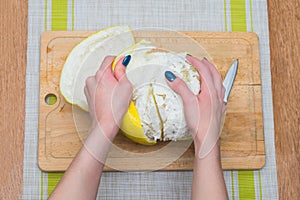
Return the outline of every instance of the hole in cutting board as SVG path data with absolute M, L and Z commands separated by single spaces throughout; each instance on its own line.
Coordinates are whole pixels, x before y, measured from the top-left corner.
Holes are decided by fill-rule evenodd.
M 54 105 L 57 101 L 57 96 L 54 94 L 50 93 L 45 96 L 45 100 L 46 104 L 50 105 Z

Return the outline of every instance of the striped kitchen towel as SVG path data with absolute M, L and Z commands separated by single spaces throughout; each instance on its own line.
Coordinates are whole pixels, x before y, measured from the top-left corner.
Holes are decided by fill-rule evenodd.
M 27 67 L 26 78 L 26 115 L 24 161 L 24 180 L 23 199 L 46 199 L 61 178 L 62 173 L 49 173 L 41 172 L 37 165 L 38 112 L 39 94 L 39 50 L 41 33 L 48 30 L 96 30 L 115 25 L 125 24 L 130 25 L 133 29 L 143 27 L 157 27 L 174 30 L 193 31 L 253 31 L 258 34 L 260 45 L 261 70 L 263 102 L 264 125 L 266 152 L 266 164 L 263 169 L 255 171 L 225 171 L 224 174 L 230 199 L 258 199 L 278 199 L 277 178 L 275 156 L 271 80 L 268 23 L 267 4 L 266 0 L 212 0 L 194 1 L 178 0 L 174 1 L 162 0 L 150 0 L 146 1 L 134 0 L 99 0 L 43 0 L 37 1 L 29 0 Z M 107 172 L 103 174 L 102 181 L 99 188 L 98 199 L 190 199 L 192 172 L 188 171 L 181 172 L 136 172 L 132 173 L 118 172 Z

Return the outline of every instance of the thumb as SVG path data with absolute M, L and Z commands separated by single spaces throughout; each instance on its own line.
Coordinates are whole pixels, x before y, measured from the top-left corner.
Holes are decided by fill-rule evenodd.
M 116 98 L 113 98 L 113 101 L 116 100 L 117 102 L 112 102 L 120 109 L 116 109 L 123 115 L 127 109 L 131 100 L 131 97 L 133 89 L 131 82 L 128 79 L 126 75 L 126 68 L 130 61 L 131 57 L 132 56 L 128 55 L 117 61 L 114 71 L 114 75 L 118 83 L 116 86 L 114 95 L 117 95 Z
M 181 97 L 183 101 L 184 105 L 189 102 L 189 101 L 194 99 L 196 97 L 191 91 L 186 84 L 181 78 L 177 77 L 170 71 L 166 71 L 165 74 L 166 80 L 167 78 L 167 83 L 171 89 L 181 96 Z
M 129 90 L 131 93 L 132 89 L 132 85 L 128 79 L 126 75 L 126 68 L 129 63 L 131 59 L 131 55 L 127 55 L 119 60 L 118 61 L 116 64 L 114 71 L 114 75 L 117 80 L 119 83 L 119 87 L 123 88 L 121 89 Z
M 131 59 L 131 55 L 126 55 L 128 56 L 122 57 L 121 60 L 120 58 L 116 64 L 114 71 L 114 75 L 119 82 L 125 75 L 126 78 L 126 68 L 129 63 Z

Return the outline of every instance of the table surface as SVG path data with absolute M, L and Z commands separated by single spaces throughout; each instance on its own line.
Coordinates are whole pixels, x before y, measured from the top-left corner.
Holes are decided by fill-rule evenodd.
M 279 186 L 279 195 L 280 199 L 297 199 L 300 194 L 300 158 L 299 154 L 300 150 L 300 107 L 297 102 L 300 102 L 300 94 L 297 87 L 300 83 L 299 79 L 300 75 L 300 45 L 299 41 L 300 35 L 300 25 L 299 0 L 293 0 L 285 1 L 283 5 L 281 0 L 268 0 L 268 8 L 270 37 L 271 59 L 271 66 L 275 131 L 275 138 L 278 182 Z M 0 89 L 1 93 L 0 98 L 0 136 L 1 140 L 0 153 L 0 199 L 5 196 L 5 199 L 21 199 L 22 195 L 23 163 L 23 157 L 24 151 L 23 144 L 24 140 L 25 106 L 25 83 L 26 61 L 28 10 L 28 4 L 27 0 L 1 0 L 0 5 L 0 56 L 1 69 L 0 78 Z

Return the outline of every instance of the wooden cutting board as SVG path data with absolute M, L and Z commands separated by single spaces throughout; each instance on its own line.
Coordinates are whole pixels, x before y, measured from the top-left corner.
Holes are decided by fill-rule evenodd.
M 239 67 L 236 79 L 227 106 L 226 120 L 221 135 L 221 157 L 223 169 L 258 169 L 264 166 L 265 158 L 261 88 L 259 55 L 258 36 L 253 33 L 227 33 L 205 32 L 182 32 L 178 33 L 157 31 L 135 31 L 134 35 L 137 42 L 143 38 L 150 40 L 154 45 L 170 51 L 181 52 L 187 51 L 194 56 L 201 58 L 205 56 L 215 64 L 223 78 L 234 59 L 239 58 Z M 83 141 L 87 136 L 90 122 L 88 113 L 68 104 L 61 95 L 59 89 L 60 74 L 65 61 L 72 48 L 81 41 L 95 32 L 87 31 L 56 31 L 52 32 L 45 32 L 41 37 L 40 82 L 40 101 L 39 118 L 38 163 L 41 170 L 48 171 L 65 171 L 72 160 L 81 147 Z M 194 151 L 193 144 L 189 141 L 173 142 L 167 143 L 161 142 L 154 146 L 145 146 L 137 144 L 129 140 L 119 133 L 115 139 L 113 147 L 108 156 L 105 171 L 120 170 L 189 170 L 193 169 Z M 57 100 L 54 104 L 49 105 L 48 96 L 54 96 Z

